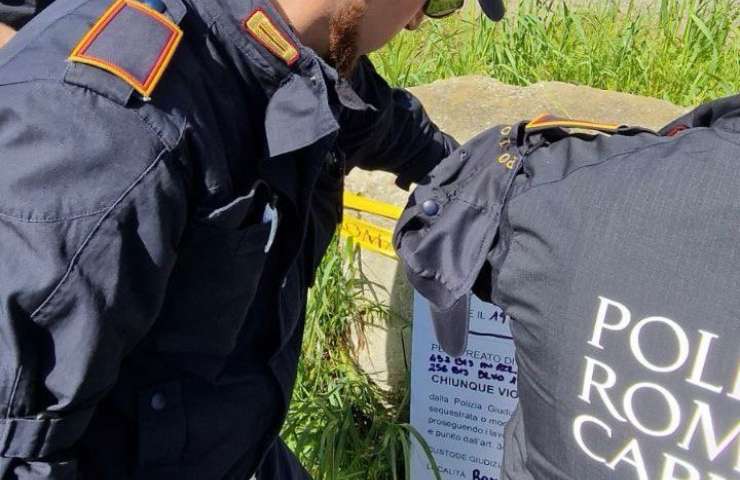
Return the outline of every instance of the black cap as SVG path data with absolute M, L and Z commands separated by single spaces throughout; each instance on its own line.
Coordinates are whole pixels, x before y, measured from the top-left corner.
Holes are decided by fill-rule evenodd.
M 448 354 L 454 357 L 459 357 L 466 351 L 469 326 L 470 295 L 465 295 L 457 300 L 450 308 L 444 310 L 437 307 L 432 303 L 429 304 L 436 336 L 441 348 Z
M 479 3 L 483 11 L 487 17 L 494 21 L 498 21 L 502 19 L 505 12 L 505 8 L 502 0 L 479 0 Z

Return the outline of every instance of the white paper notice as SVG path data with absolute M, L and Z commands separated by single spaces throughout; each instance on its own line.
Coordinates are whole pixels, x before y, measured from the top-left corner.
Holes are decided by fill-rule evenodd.
M 439 346 L 434 333 L 428 302 L 420 295 L 415 293 L 412 350 L 411 405 L 411 423 L 429 444 L 444 480 L 499 480 L 503 450 L 503 430 L 517 404 L 517 371 L 508 319 L 497 306 L 485 303 L 474 297 L 471 302 L 470 334 L 466 352 L 461 358 L 450 358 Z M 435 478 L 423 449 L 414 441 L 412 472 L 412 480 L 429 480 Z

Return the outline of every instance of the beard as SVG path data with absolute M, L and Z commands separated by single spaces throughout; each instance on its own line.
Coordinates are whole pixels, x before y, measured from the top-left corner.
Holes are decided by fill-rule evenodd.
M 367 10 L 366 0 L 347 0 L 333 16 L 330 20 L 330 26 L 328 59 L 342 77 L 349 77 L 353 71 L 359 58 L 359 31 L 361 22 Z

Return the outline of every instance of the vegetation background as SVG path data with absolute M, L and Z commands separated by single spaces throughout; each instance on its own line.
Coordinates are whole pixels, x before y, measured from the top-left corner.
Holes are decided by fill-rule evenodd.
M 740 92 L 740 0 L 573 1 L 553 0 L 522 0 L 514 2 L 504 22 L 492 23 L 483 19 L 473 1 L 462 11 L 442 21 L 427 21 L 418 32 L 405 32 L 372 58 L 381 74 L 395 86 L 409 87 L 459 75 L 484 74 L 510 84 L 522 85 L 554 80 L 660 98 L 686 107 Z M 291 409 L 282 436 L 317 480 L 384 479 L 408 479 L 409 437 L 416 434 L 408 424 L 408 391 L 384 392 L 367 377 L 354 360 L 351 332 L 371 323 L 384 321 L 390 313 L 388 307 L 368 299 L 367 284 L 358 267 L 358 251 L 350 244 L 335 240 L 325 258 L 310 293 L 302 358 Z

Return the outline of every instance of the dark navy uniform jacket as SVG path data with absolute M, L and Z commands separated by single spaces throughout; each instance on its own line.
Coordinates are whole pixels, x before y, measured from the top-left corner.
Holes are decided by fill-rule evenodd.
M 433 315 L 442 346 L 453 353 L 465 355 L 468 314 L 465 297 L 471 289 L 480 297 L 502 306 L 511 317 L 518 371 L 519 407 L 506 429 L 503 479 L 594 480 L 739 479 L 740 470 L 740 95 L 703 106 L 656 133 L 637 128 L 595 125 L 546 117 L 485 132 L 452 154 L 430 174 L 431 181 L 417 188 L 396 230 L 395 242 L 413 285 L 434 304 Z M 559 127 L 567 125 L 605 130 L 612 136 L 570 132 Z M 499 472 L 483 472 L 487 478 L 499 478 Z
M 349 82 L 298 41 L 268 0 L 164 0 L 165 14 L 184 31 L 183 39 L 150 98 L 145 98 L 120 77 L 89 64 L 67 61 L 71 51 L 111 3 L 107 0 L 59 0 L 29 22 L 0 53 L 0 478 L 61 478 L 248 479 L 266 454 L 260 478 L 301 478 L 305 475 L 276 440 L 290 400 L 301 343 L 307 287 L 341 217 L 343 175 L 353 167 L 394 171 L 402 187 L 420 178 L 452 150 L 454 141 L 439 132 L 410 93 L 390 89 L 364 58 Z M 98 55 L 135 62 L 151 56 L 147 26 L 119 23 L 105 34 Z M 242 21 L 260 9 L 299 51 L 296 61 L 284 62 L 244 30 Z

